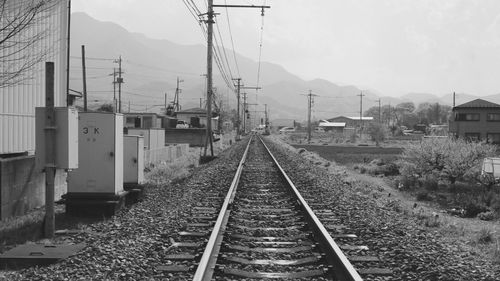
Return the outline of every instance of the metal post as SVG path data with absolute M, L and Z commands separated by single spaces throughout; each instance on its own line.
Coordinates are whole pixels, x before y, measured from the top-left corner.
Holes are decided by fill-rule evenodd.
M 81 46 L 82 60 L 82 70 L 83 88 L 83 98 L 84 108 L 84 112 L 87 112 L 87 95 L 86 74 L 85 55 L 85 46 L 83 45 Z
M 55 136 L 56 125 L 55 120 L 54 97 L 54 62 L 46 62 L 45 89 L 45 107 L 46 112 L 45 127 L 45 174 L 46 178 L 45 197 L 45 214 L 44 233 L 46 238 L 52 238 L 54 235 L 55 222 L 54 205 L 54 195 L 56 166 L 55 165 L 55 155 L 56 151 Z

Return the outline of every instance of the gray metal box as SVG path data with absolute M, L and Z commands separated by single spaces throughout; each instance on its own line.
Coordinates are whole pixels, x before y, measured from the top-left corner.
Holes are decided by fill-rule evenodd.
M 144 138 L 144 146 L 145 148 L 150 150 L 159 148 L 163 148 L 165 145 L 165 130 L 162 128 L 153 128 L 145 129 L 133 128 L 129 128 L 128 131 L 128 135 L 136 135 L 143 136 Z
M 68 193 L 81 193 L 120 194 L 123 190 L 123 115 L 118 113 L 86 112 L 80 112 L 79 117 L 79 152 L 80 158 L 79 169 L 70 172 L 68 176 Z
M 124 138 L 124 183 L 129 183 L 140 184 L 144 182 L 144 138 L 141 136 L 137 136 L 126 135 Z
M 56 153 L 56 167 L 64 169 L 75 169 L 79 167 L 78 162 L 78 112 L 75 108 L 67 107 L 55 107 L 55 113 L 56 131 L 55 135 Z M 37 170 L 42 170 L 45 166 L 45 107 L 38 107 L 35 109 L 36 129 L 36 146 L 35 157 Z

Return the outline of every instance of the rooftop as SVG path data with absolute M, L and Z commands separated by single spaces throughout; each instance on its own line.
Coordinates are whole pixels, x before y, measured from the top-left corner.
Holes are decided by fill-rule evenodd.
M 454 107 L 455 108 L 500 108 L 500 105 L 495 103 L 491 102 L 481 99 L 476 99 Z

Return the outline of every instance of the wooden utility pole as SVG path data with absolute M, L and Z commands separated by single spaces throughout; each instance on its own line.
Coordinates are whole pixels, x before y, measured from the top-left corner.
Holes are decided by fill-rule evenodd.
M 87 112 L 87 95 L 86 78 L 86 74 L 85 55 L 85 46 L 83 45 L 81 46 L 82 64 L 82 70 L 83 88 L 83 96 L 84 108 L 84 112 Z
M 46 238 L 52 238 L 54 235 L 55 222 L 54 205 L 56 162 L 55 164 L 56 156 L 56 151 L 55 136 L 56 130 L 54 100 L 54 62 L 46 62 L 45 65 L 46 69 L 45 80 L 45 109 L 46 113 L 45 126 L 45 174 L 46 178 L 45 197 L 45 210 L 44 233 Z

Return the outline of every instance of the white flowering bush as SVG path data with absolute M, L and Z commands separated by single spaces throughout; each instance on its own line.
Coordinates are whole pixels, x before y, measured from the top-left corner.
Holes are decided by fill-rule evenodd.
M 484 158 L 494 156 L 496 147 L 487 143 L 470 142 L 462 139 L 442 138 L 430 138 L 428 139 L 423 139 L 420 143 L 408 145 L 404 150 L 398 162 L 400 166 L 400 172 L 404 177 L 413 178 L 421 178 L 430 176 L 435 177 L 441 180 L 446 180 L 453 184 L 458 180 L 470 180 L 479 176 L 480 166 Z

